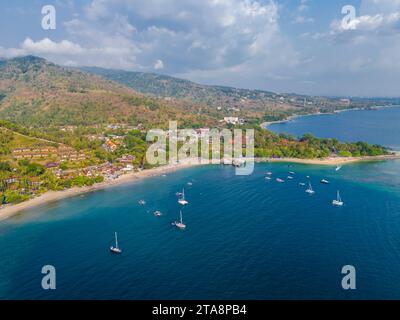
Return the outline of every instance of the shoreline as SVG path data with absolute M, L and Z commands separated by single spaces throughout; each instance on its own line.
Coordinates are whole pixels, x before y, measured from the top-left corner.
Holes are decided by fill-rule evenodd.
M 115 180 L 107 181 L 88 187 L 75 187 L 59 191 L 48 191 L 39 196 L 17 204 L 11 204 L 3 206 L 0 206 L 0 222 L 11 217 L 30 209 L 53 202 L 77 196 L 96 191 L 110 188 L 116 186 L 132 183 L 136 181 L 169 173 L 177 170 L 203 165 L 197 161 L 189 159 L 187 161 L 175 164 L 170 164 L 150 169 L 128 173 L 119 177 Z
M 170 164 L 137 172 L 129 173 L 121 176 L 115 180 L 103 182 L 89 187 L 75 187 L 60 191 L 49 191 L 41 195 L 18 204 L 11 204 L 0 207 L 0 221 L 10 218 L 16 215 L 33 208 L 50 203 L 96 191 L 109 188 L 115 186 L 127 184 L 151 177 L 158 176 L 183 169 L 197 166 L 208 165 L 207 163 L 203 163 L 197 159 L 187 159 L 186 161 L 175 164 Z M 395 153 L 390 155 L 357 157 L 333 157 L 321 159 L 308 159 L 286 158 L 255 158 L 254 163 L 291 163 L 311 165 L 321 165 L 330 166 L 341 165 L 360 162 L 398 160 L 400 159 L 400 153 Z
M 378 110 L 386 108 L 399 107 L 398 105 L 392 105 L 388 106 L 377 106 L 373 108 L 360 108 L 362 107 L 351 108 L 336 110 L 332 112 L 326 113 L 316 112 L 318 113 L 302 114 L 295 114 L 287 117 L 286 119 L 273 121 L 269 121 L 261 123 L 261 127 L 264 129 L 269 129 L 269 126 L 274 125 L 272 124 L 286 123 L 294 120 L 298 118 L 305 117 L 317 116 L 328 115 L 334 115 L 345 112 L 354 111 L 367 111 Z
M 304 164 L 313 165 L 334 166 L 362 162 L 388 161 L 393 160 L 400 160 L 400 153 L 394 153 L 389 155 L 372 156 L 354 157 L 334 157 L 310 159 L 290 158 L 256 158 L 254 163 L 289 163 Z

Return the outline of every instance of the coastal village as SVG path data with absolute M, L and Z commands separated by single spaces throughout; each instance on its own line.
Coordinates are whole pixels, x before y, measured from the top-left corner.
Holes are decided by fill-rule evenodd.
M 24 146 L 17 143 L 18 147 L 11 149 L 8 155 L 1 158 L 0 162 L 5 161 L 14 163 L 23 169 L 18 170 L 12 169 L 7 176 L 0 176 L 0 196 L 3 192 L 3 197 L 0 197 L 1 205 L 5 205 L 9 203 L 17 203 L 29 198 L 35 197 L 50 189 L 62 190 L 75 185 L 80 186 L 89 186 L 95 183 L 112 181 L 128 173 L 137 172 L 145 170 L 144 154 L 140 154 L 138 160 L 138 154 L 128 152 L 126 140 L 130 132 L 134 131 L 145 137 L 146 133 L 141 124 L 135 126 L 110 124 L 105 126 L 103 134 L 90 134 L 85 137 L 88 141 L 94 141 L 101 145 L 102 152 L 109 158 L 102 161 L 94 157 L 92 152 L 88 150 L 78 150 L 68 145 L 51 141 L 35 140 L 18 134 L 19 138 L 23 137 L 24 141 L 29 138 L 29 142 Z M 243 124 L 244 120 L 237 117 L 227 117 L 220 121 L 226 124 L 237 125 Z M 194 137 L 202 139 L 210 128 L 198 128 L 193 131 Z M 73 133 L 76 128 L 72 126 L 60 127 L 61 132 Z M 49 179 L 63 181 L 62 185 L 58 183 L 56 188 L 48 186 Z M 31 173 L 22 175 L 20 171 L 26 172 L 27 168 L 34 168 Z M 243 136 L 243 147 L 248 142 Z M 166 135 L 170 138 L 171 132 L 167 131 Z M 177 134 L 181 133 L 178 128 Z M 140 142 L 146 144 L 145 140 Z M 48 174 L 44 175 L 45 170 Z M 2 128 L 4 130 L 13 131 Z

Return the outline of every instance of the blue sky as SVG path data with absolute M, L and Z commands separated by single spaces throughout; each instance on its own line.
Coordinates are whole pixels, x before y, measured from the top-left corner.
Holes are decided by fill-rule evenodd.
M 30 0 L 16 0 L 0 4 L 2 15 L 0 22 L 0 56 L 6 58 L 30 54 L 44 57 L 56 63 L 71 66 L 96 66 L 129 70 L 163 73 L 207 84 L 216 84 L 270 90 L 278 92 L 292 92 L 320 95 L 378 96 L 399 96 L 400 68 L 400 0 L 202 0 Z M 42 15 L 41 10 L 44 5 L 52 5 L 56 8 L 57 30 L 43 30 L 41 26 Z M 342 23 L 342 7 L 351 4 L 356 10 L 356 15 L 345 28 Z

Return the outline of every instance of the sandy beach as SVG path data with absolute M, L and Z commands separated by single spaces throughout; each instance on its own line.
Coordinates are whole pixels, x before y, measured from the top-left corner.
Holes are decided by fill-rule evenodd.
M 294 163 L 314 165 L 329 165 L 334 166 L 341 165 L 358 162 L 379 161 L 395 160 L 400 159 L 400 153 L 395 153 L 390 155 L 375 156 L 355 157 L 331 157 L 320 159 L 308 159 L 286 158 L 258 158 L 254 161 L 257 163 L 265 162 L 278 163 Z
M 96 184 L 93 186 L 80 188 L 76 187 L 60 191 L 49 191 L 37 197 L 21 203 L 13 205 L 5 205 L 0 208 L 0 221 L 11 217 L 19 213 L 38 206 L 87 193 L 102 189 L 133 182 L 144 178 L 163 175 L 173 171 L 206 164 L 202 163 L 197 159 L 188 159 L 177 164 L 171 164 L 151 169 L 125 174 L 114 180 Z M 366 161 L 383 161 L 400 159 L 400 154 L 395 153 L 391 155 L 364 157 L 335 157 L 318 159 L 274 158 L 259 158 L 255 159 L 255 163 L 295 163 L 313 165 L 329 165 L 333 166 Z

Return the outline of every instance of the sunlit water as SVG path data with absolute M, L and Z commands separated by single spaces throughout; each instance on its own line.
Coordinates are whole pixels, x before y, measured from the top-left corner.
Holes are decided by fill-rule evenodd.
M 273 131 L 279 133 L 289 133 L 297 136 L 301 136 L 305 133 L 312 133 L 318 137 L 329 138 L 334 137 L 342 141 L 352 142 L 361 141 L 366 141 L 375 144 L 380 144 L 400 151 L 400 106 L 367 111 L 363 110 L 358 110 L 342 112 L 337 114 L 327 114 L 312 116 L 299 117 L 287 122 L 273 124 L 268 127 Z

